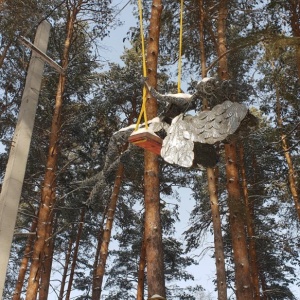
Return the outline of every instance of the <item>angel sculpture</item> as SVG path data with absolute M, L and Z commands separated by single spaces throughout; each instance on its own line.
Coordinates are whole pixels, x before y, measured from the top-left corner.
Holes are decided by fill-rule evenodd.
M 222 92 L 222 83 L 215 78 L 205 78 L 197 84 L 196 93 L 192 95 L 186 94 L 173 94 L 161 95 L 146 83 L 151 95 L 160 101 L 166 101 L 170 103 L 170 107 L 177 106 L 177 112 L 181 111 L 177 116 L 173 116 L 173 109 L 166 112 L 167 118 L 163 116 L 162 121 L 168 122 L 171 116 L 171 122 L 170 126 L 166 131 L 166 136 L 163 141 L 161 152 L 162 158 L 169 163 L 185 167 L 197 166 L 200 158 L 200 164 L 205 167 L 213 167 L 217 161 L 217 156 L 216 151 L 213 145 L 218 142 L 226 140 L 232 135 L 236 133 L 242 122 L 249 114 L 248 110 L 244 105 L 227 100 L 222 103 L 215 106 L 210 110 L 202 111 L 193 116 L 189 115 L 184 115 L 184 111 L 193 106 L 196 99 L 209 98 L 214 97 L 218 98 L 223 97 Z M 251 114 L 250 119 L 256 118 Z M 217 91 L 220 95 L 216 96 Z
M 166 135 L 163 140 L 161 155 L 163 159 L 169 163 L 178 165 L 184 167 L 214 167 L 218 160 L 218 156 L 214 144 L 221 141 L 226 141 L 233 135 L 245 128 L 248 132 L 249 126 L 256 125 L 256 118 L 248 112 L 248 110 L 244 105 L 234 102 L 228 101 L 231 97 L 231 90 L 230 82 L 222 82 L 215 78 L 205 78 L 197 84 L 196 91 L 193 95 L 181 93 L 177 94 L 169 94 L 163 95 L 159 93 L 145 82 L 152 96 L 158 100 L 169 104 L 163 115 L 148 121 L 149 129 L 154 132 L 165 131 Z M 118 166 L 120 162 L 126 164 L 130 161 L 131 152 L 134 146 L 130 145 L 128 149 L 124 151 L 128 138 L 134 130 L 135 125 L 131 125 L 116 132 L 110 139 L 103 169 L 97 174 L 83 183 L 84 186 L 95 184 L 92 190 L 89 198 L 84 204 L 90 207 L 96 194 L 104 194 L 109 191 L 116 173 Z M 184 114 L 187 111 L 197 107 L 196 100 L 209 99 L 212 110 L 202 111 L 193 116 Z M 223 102 L 220 104 L 214 105 L 216 101 Z M 240 125 L 246 124 L 247 126 Z

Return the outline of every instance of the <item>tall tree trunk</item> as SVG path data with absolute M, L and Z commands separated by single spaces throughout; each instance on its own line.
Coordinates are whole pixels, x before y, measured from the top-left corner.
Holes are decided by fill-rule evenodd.
M 54 249 L 54 241 L 51 236 L 50 236 L 46 238 L 46 246 L 43 255 L 41 269 L 41 274 L 39 292 L 38 299 L 41 300 L 47 300 L 49 291 L 50 282 L 52 265 Z
M 113 190 L 108 209 L 107 215 L 107 219 L 105 229 L 104 228 L 100 252 L 100 258 L 99 263 L 96 270 L 96 275 L 94 281 L 93 280 L 92 300 L 99 300 L 101 296 L 103 279 L 105 272 L 106 263 L 108 255 L 108 250 L 111 234 L 113 223 L 117 202 L 124 172 L 124 165 L 120 164 L 117 171 Z
M 290 9 L 291 17 L 290 19 L 293 36 L 299 39 L 300 37 L 300 26 L 299 22 L 300 16 L 300 5 L 299 1 L 293 0 L 288 0 L 286 5 L 288 5 Z M 300 85 L 300 48 L 298 45 L 296 48 L 296 61 L 298 73 L 298 81 Z
M 248 256 L 246 235 L 245 228 L 245 212 L 242 199 L 241 198 L 239 182 L 239 175 L 237 161 L 236 147 L 235 142 L 231 142 L 225 145 L 226 167 L 228 197 L 229 221 L 231 232 L 233 252 L 233 256 L 235 265 L 235 274 L 236 292 L 237 300 L 248 300 L 253 299 L 253 295 L 251 285 L 251 280 Z M 228 3 L 228 0 L 221 0 L 219 3 L 219 8 L 217 26 L 218 47 L 219 67 L 218 73 L 221 79 L 225 80 L 229 79 L 227 57 L 224 55 L 227 50 L 226 45 L 226 20 L 228 13 L 227 7 Z
M 228 198 L 229 218 L 231 233 L 234 260 L 235 266 L 235 272 L 236 292 L 237 300 L 248 300 L 253 299 L 251 284 L 251 279 L 249 262 L 248 257 L 246 233 L 245 232 L 245 210 L 243 206 L 243 202 L 241 198 L 239 186 L 239 177 L 237 163 L 236 147 L 235 143 L 232 143 L 225 145 L 226 165 Z
M 155 294 L 166 297 L 165 287 L 163 249 L 162 238 L 162 232 L 160 216 L 159 178 L 159 169 L 158 156 L 148 151 L 145 151 L 145 158 L 144 167 L 145 165 L 144 178 L 145 208 L 145 233 L 146 249 L 147 271 L 148 293 L 149 298 Z M 153 0 L 150 22 L 149 36 L 147 54 L 147 71 L 148 81 L 151 86 L 156 87 L 157 83 L 157 67 L 159 47 L 160 20 L 162 9 L 162 0 Z M 157 102 L 148 91 L 147 95 L 146 110 L 148 119 L 151 119 L 157 116 Z
M 52 120 L 48 155 L 45 176 L 42 189 L 41 202 L 38 215 L 37 238 L 34 244 L 32 260 L 26 296 L 26 300 L 35 300 L 37 296 L 39 285 L 41 262 L 41 258 L 45 243 L 47 222 L 56 200 L 53 194 L 55 194 L 54 186 L 55 186 L 56 175 L 58 155 L 59 150 L 58 147 L 59 135 L 61 128 L 61 116 L 64 92 L 66 81 L 66 74 L 60 74 L 59 78 L 58 87 L 56 95 L 54 112 Z M 67 31 L 62 60 L 62 68 L 66 69 L 68 64 L 70 47 L 73 34 L 74 25 L 79 8 L 78 7 L 68 12 L 67 23 Z
M 51 273 L 53 258 L 54 248 L 54 244 L 55 242 L 53 237 L 53 233 L 57 227 L 57 216 L 52 209 L 47 226 L 47 231 L 44 248 L 42 260 L 41 271 L 40 287 L 39 292 L 39 300 L 47 300 L 48 296 L 50 283 Z M 53 226 L 53 222 L 55 223 Z
M 210 197 L 211 211 L 212 215 L 214 238 L 215 258 L 217 277 L 217 282 L 218 300 L 227 300 L 227 294 L 226 275 L 225 262 L 223 242 L 222 235 L 221 224 L 221 220 L 220 216 L 218 199 L 217 192 L 217 187 L 216 183 L 217 179 L 215 175 L 215 170 L 212 168 L 207 168 L 208 186 Z
M 82 208 L 80 217 L 80 221 L 79 225 L 76 239 L 75 244 L 74 252 L 73 253 L 73 257 L 72 261 L 71 268 L 68 285 L 67 292 L 65 298 L 65 300 L 69 300 L 72 288 L 74 275 L 76 267 L 78 256 L 79 245 L 81 240 L 84 223 L 85 215 L 85 210 L 86 209 Z
M 35 235 L 30 234 L 27 239 L 26 245 L 25 246 L 24 255 L 21 262 L 19 273 L 15 289 L 12 300 L 20 300 L 20 298 L 25 277 L 31 252 L 32 250 L 32 246 L 34 239 Z M 35 232 L 37 225 L 37 218 L 36 215 L 33 219 L 33 221 L 30 229 L 30 233 L 31 233 Z
M 95 253 L 95 257 L 93 265 L 93 280 L 92 287 L 96 287 L 97 285 L 97 269 L 99 262 L 100 253 L 103 237 L 103 225 L 105 220 L 105 216 L 107 212 L 105 211 L 103 214 L 103 218 L 101 223 L 99 227 L 101 227 L 100 228 L 98 235 L 97 242 L 97 247 Z
M 92 287 L 96 287 L 97 285 L 97 268 L 99 264 L 100 256 L 100 252 L 103 239 L 104 229 L 104 224 L 108 210 L 108 206 L 106 206 L 104 211 L 103 214 L 101 222 L 99 224 L 99 228 L 100 228 L 97 239 L 97 247 L 95 253 L 95 257 L 93 265 L 93 280 Z
M 206 65 L 207 63 L 206 59 L 205 42 L 204 28 L 205 16 L 203 1 L 204 0 L 199 0 L 199 10 L 200 8 L 199 15 L 199 32 L 200 42 L 199 46 L 200 50 L 201 72 L 202 78 L 206 77 L 207 75 L 207 69 Z M 207 104 L 208 104 L 206 100 L 206 103 L 203 104 L 203 110 L 204 110 L 208 109 Z
M 297 188 L 297 186 L 294 167 L 292 157 L 289 151 L 289 148 L 287 138 L 283 131 L 283 121 L 281 115 L 281 108 L 280 95 L 278 86 L 276 86 L 276 110 L 277 122 L 280 132 L 280 136 L 282 144 L 282 147 L 288 168 L 288 178 L 290 191 L 294 201 L 295 207 L 298 217 L 299 221 L 300 219 L 300 200 Z
M 137 296 L 137 300 L 144 300 L 144 294 L 145 276 L 146 258 L 146 251 L 145 234 L 143 234 L 143 237 L 141 247 L 140 258 L 138 270 L 138 277 Z
M 72 251 L 73 241 L 72 233 L 69 240 L 67 251 L 66 252 L 64 270 L 63 268 L 63 273 L 61 282 L 59 295 L 58 298 L 60 300 L 62 300 L 64 296 L 64 290 L 66 282 L 67 275 L 69 267 L 71 254 Z M 73 225 L 72 228 L 71 233 L 73 230 Z
M 248 239 L 249 259 L 251 276 L 253 292 L 253 300 L 260 300 L 260 292 L 259 275 L 259 271 L 255 239 L 254 211 L 254 202 L 250 200 L 248 192 L 246 174 L 245 166 L 244 161 L 244 148 L 242 144 L 239 147 L 240 166 L 241 170 L 242 182 L 243 194 L 245 203 L 246 215 L 246 219 Z
M 208 188 L 210 197 L 210 201 L 212 216 L 214 236 L 215 260 L 216 266 L 217 278 L 217 282 L 218 300 L 227 300 L 227 294 L 226 275 L 225 262 L 223 242 L 222 235 L 221 222 L 218 199 L 217 184 L 218 179 L 215 175 L 215 170 L 212 168 L 207 168 Z M 201 64 L 201 70 L 202 78 L 207 77 L 206 58 L 205 46 L 204 37 L 204 11 L 203 0 L 199 0 L 200 12 L 200 20 L 199 24 L 200 42 Z M 208 110 L 208 103 L 207 99 L 203 99 L 202 105 L 204 110 Z

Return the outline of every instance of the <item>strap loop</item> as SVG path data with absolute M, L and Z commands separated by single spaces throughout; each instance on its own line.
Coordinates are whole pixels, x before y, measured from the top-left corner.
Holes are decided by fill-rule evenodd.
M 147 76 L 146 62 L 145 49 L 144 35 L 143 22 L 143 18 L 142 5 L 141 0 L 138 0 L 139 16 L 140 26 L 140 30 L 142 49 L 143 71 L 143 77 L 146 78 Z M 144 116 L 144 118 L 146 129 L 148 129 L 148 123 L 146 111 L 146 97 L 147 91 L 145 86 L 144 84 L 143 91 L 143 99 L 141 111 L 139 115 L 135 129 L 135 131 L 139 129 L 138 128 L 140 124 L 142 116 L 143 114 Z

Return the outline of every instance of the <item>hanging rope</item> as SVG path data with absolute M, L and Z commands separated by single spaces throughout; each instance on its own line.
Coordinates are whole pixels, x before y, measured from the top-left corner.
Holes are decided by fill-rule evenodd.
M 180 23 L 179 44 L 179 51 L 178 72 L 178 93 L 182 92 L 181 91 L 181 84 L 182 62 L 182 46 L 183 24 L 183 0 L 181 0 L 180 9 Z M 142 5 L 141 0 L 138 0 L 139 15 L 140 29 L 141 39 L 142 49 L 143 71 L 143 77 L 146 78 L 147 76 L 146 62 L 145 51 L 144 32 L 143 25 L 143 18 Z M 148 128 L 148 123 L 146 111 L 146 100 L 147 100 L 146 96 L 147 92 L 145 85 L 143 88 L 143 99 L 141 111 L 138 118 L 135 129 L 135 131 L 139 129 L 138 128 L 140 124 L 142 116 L 144 115 L 145 126 L 147 130 Z
M 146 62 L 145 51 L 144 32 L 143 25 L 143 18 L 142 5 L 141 0 L 138 0 L 139 16 L 140 26 L 140 30 L 142 49 L 143 71 L 143 77 L 146 78 L 147 76 Z M 145 86 L 144 84 L 143 91 L 143 99 L 141 111 L 139 115 L 135 129 L 136 130 L 137 130 L 140 124 L 142 116 L 144 115 L 145 126 L 147 130 L 148 128 L 148 123 L 146 111 L 146 102 L 147 98 L 146 97 L 147 91 Z
M 183 0 L 181 0 L 180 9 L 180 25 L 179 42 L 179 52 L 178 69 L 178 93 L 182 92 L 181 91 L 181 82 L 182 64 L 182 44 L 183 26 Z

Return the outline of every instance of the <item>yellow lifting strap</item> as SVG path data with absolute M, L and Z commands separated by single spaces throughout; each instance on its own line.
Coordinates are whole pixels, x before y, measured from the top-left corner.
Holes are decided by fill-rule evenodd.
M 145 51 L 144 32 L 143 25 L 143 18 L 142 5 L 141 0 L 138 0 L 139 16 L 140 26 L 140 30 L 142 49 L 143 71 L 143 77 L 146 78 L 147 76 L 146 62 Z M 139 115 L 135 129 L 136 130 L 137 130 L 140 124 L 143 113 L 144 114 L 144 118 L 145 124 L 146 129 L 148 129 L 148 123 L 146 111 L 146 97 L 147 91 L 145 86 L 144 84 L 143 91 L 143 99 L 141 111 Z
M 179 42 L 179 52 L 178 69 L 178 93 L 181 93 L 181 82 L 182 64 L 182 44 L 183 26 L 183 0 L 181 0 L 180 9 L 180 25 Z
M 179 51 L 178 72 L 178 93 L 182 92 L 181 91 L 181 84 L 182 62 L 182 51 L 183 19 L 183 0 L 181 0 L 180 9 L 180 23 L 179 44 Z M 143 71 L 143 77 L 146 78 L 147 76 L 146 62 L 145 51 L 144 32 L 143 25 L 143 18 L 142 5 L 141 0 L 138 0 L 139 15 L 140 27 L 141 40 L 142 48 Z M 146 111 L 146 102 L 147 98 L 146 97 L 147 91 L 145 86 L 144 84 L 143 91 L 143 99 L 141 111 L 139 115 L 135 129 L 135 131 L 139 129 L 138 128 L 140 124 L 142 116 L 144 115 L 145 126 L 147 130 L 148 128 L 148 123 Z

